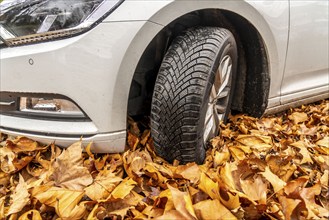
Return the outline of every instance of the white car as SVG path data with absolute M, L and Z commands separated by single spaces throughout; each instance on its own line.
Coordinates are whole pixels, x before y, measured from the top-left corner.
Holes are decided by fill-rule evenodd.
M 207 141 L 217 134 L 219 121 L 226 119 L 230 111 L 241 112 L 256 116 L 279 111 L 292 106 L 329 98 L 328 51 L 328 0 L 308 1 L 284 0 L 280 1 L 249 1 L 143 0 L 0 0 L 0 44 L 1 48 L 0 97 L 0 131 L 12 135 L 23 135 L 45 143 L 56 141 L 56 145 L 67 146 L 83 137 L 84 142 L 93 141 L 93 151 L 98 152 L 119 152 L 124 150 L 126 139 L 127 116 L 136 117 L 143 115 L 151 117 L 151 132 L 157 153 L 170 161 L 177 159 L 184 162 L 194 161 L 201 163 L 204 158 Z

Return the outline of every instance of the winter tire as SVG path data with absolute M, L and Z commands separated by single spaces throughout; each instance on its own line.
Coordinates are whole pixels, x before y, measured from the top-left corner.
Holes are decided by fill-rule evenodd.
M 234 78 L 236 73 L 237 57 L 237 47 L 233 36 L 231 32 L 223 28 L 213 27 L 202 27 L 190 29 L 182 35 L 175 38 L 172 43 L 163 59 L 156 81 L 152 100 L 151 119 L 151 133 L 154 140 L 155 151 L 161 156 L 171 162 L 176 159 L 184 163 L 189 162 L 193 162 L 202 163 L 205 157 L 207 143 L 210 139 L 218 134 L 220 120 L 226 120 L 230 111 L 230 100 L 232 96 Z

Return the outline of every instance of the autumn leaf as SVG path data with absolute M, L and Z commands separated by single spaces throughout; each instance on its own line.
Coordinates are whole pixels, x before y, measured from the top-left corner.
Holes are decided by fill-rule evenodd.
M 170 190 L 172 197 L 173 203 L 175 208 L 181 215 L 185 219 L 197 219 L 195 214 L 190 196 L 188 192 L 183 192 L 175 188 L 168 185 L 168 189 Z
M 103 200 L 107 198 L 115 187 L 123 180 L 121 178 L 117 176 L 109 170 L 107 169 L 103 169 L 105 170 L 100 171 L 94 180 L 93 184 L 85 188 L 85 192 L 88 197 L 95 201 Z
M 24 220 L 28 219 L 37 220 L 42 220 L 42 218 L 39 211 L 35 210 L 30 210 L 24 213 L 24 214 L 20 216 L 18 220 Z
M 286 182 L 285 182 L 278 177 L 277 175 L 273 174 L 269 168 L 270 167 L 266 167 L 265 170 L 265 172 L 261 172 L 261 173 L 271 184 L 274 189 L 274 193 L 276 193 L 280 191 L 282 189 L 283 189 L 286 184 Z
M 2 171 L 6 173 L 11 173 L 15 171 L 16 171 L 16 167 L 14 166 L 13 162 L 16 157 L 15 153 L 10 150 L 9 148 L 5 147 L 1 147 L 0 150 L 0 158 L 1 166 L 0 166 Z
M 16 187 L 14 192 L 11 196 L 12 202 L 7 213 L 7 216 L 11 215 L 11 214 L 20 212 L 24 207 L 26 205 L 30 202 L 30 198 L 29 200 L 30 195 L 27 188 L 27 184 L 26 183 L 21 175 L 19 175 L 19 182 Z
M 204 164 L 198 165 L 194 163 L 182 164 L 178 161 L 170 163 L 156 155 L 150 134 L 149 119 L 144 118 L 139 121 L 128 120 L 128 129 L 127 152 L 120 154 L 98 154 L 91 151 L 91 142 L 82 153 L 81 141 L 64 150 L 53 144 L 45 146 L 25 137 L 15 137 L 0 133 L 0 219 L 82 219 L 263 219 L 327 219 L 329 204 L 328 200 L 329 146 L 329 99 L 318 103 L 300 107 L 275 115 L 259 119 L 244 115 L 231 115 L 227 124 L 220 123 L 220 135 L 211 140 Z
M 81 212 L 81 206 L 77 206 L 84 194 L 84 192 L 71 190 L 57 187 L 52 187 L 46 191 L 42 192 L 39 193 L 35 195 L 35 198 L 39 200 L 41 203 L 52 207 L 55 208 L 57 215 L 61 217 L 61 218 L 65 218 L 69 219 L 71 217 L 76 215 L 77 213 L 75 212 Z
M 218 184 L 211 180 L 206 174 L 202 172 L 200 178 L 200 184 L 198 185 L 199 189 L 200 189 L 204 192 L 210 196 L 210 198 L 215 199 L 219 199 L 219 193 Z
M 112 191 L 111 195 L 112 197 L 117 199 L 118 198 L 122 199 L 125 198 L 136 185 L 137 183 L 133 180 L 130 178 L 126 178 Z
M 266 204 L 267 196 L 267 185 L 262 179 L 260 176 L 256 176 L 256 177 L 252 179 L 248 179 L 244 180 L 240 179 L 241 185 L 243 191 L 251 200 L 258 201 L 260 205 L 261 204 Z
M 308 119 L 308 117 L 306 113 L 304 112 L 293 112 L 292 114 L 287 117 L 295 123 L 293 124 L 296 124 L 307 121 Z
M 216 199 L 214 200 L 208 200 L 202 201 L 194 205 L 193 206 L 197 215 L 198 219 L 213 219 L 228 220 L 232 220 L 237 219 L 231 212 L 231 211 L 226 208 Z
M 93 179 L 89 172 L 87 168 L 83 166 L 82 155 L 82 150 L 81 141 L 80 141 L 68 147 L 66 150 L 63 150 L 62 154 L 58 156 L 52 165 L 53 169 L 52 174 L 50 178 L 54 181 L 56 186 L 60 186 L 68 189 L 77 190 L 82 190 L 93 182 Z

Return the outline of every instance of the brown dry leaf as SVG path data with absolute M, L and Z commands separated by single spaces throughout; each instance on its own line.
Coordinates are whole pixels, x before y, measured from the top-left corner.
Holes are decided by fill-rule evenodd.
M 282 189 L 283 189 L 286 184 L 287 183 L 282 180 L 276 175 L 272 173 L 269 167 L 266 167 L 265 170 L 265 172 L 261 172 L 261 173 L 271 184 L 274 190 L 274 193 L 276 193 Z
M 6 173 L 11 173 L 15 171 L 16 171 L 16 167 L 14 166 L 13 162 L 16 157 L 15 153 L 10 150 L 9 148 L 5 147 L 1 147 L 0 150 L 0 154 L 1 170 Z
M 174 177 L 177 177 L 181 178 L 181 177 L 185 179 L 190 180 L 191 183 L 196 183 L 199 181 L 201 173 L 198 165 L 194 163 L 189 163 L 185 165 L 182 165 L 178 166 L 176 170 L 175 169 Z
M 243 191 L 251 200 L 258 201 L 259 204 L 266 204 L 267 196 L 267 185 L 262 179 L 260 176 L 256 176 L 256 177 L 252 179 L 248 179 L 244 180 L 240 179 L 241 185 Z
M 237 192 L 232 192 L 226 189 L 226 187 L 220 187 L 219 192 L 219 197 L 220 201 L 227 209 L 231 210 L 235 210 L 239 208 L 241 204 L 240 203 L 240 198 Z
M 103 200 L 104 199 L 108 198 L 108 197 L 113 190 L 122 180 L 121 178 L 117 176 L 109 170 L 105 169 L 99 172 L 94 180 L 93 184 L 85 188 L 85 194 L 91 199 L 95 201 Z
M 324 147 L 329 148 L 329 135 L 327 136 L 326 136 L 322 139 L 316 142 L 317 145 Z
M 311 163 L 312 165 L 313 161 L 311 157 L 310 153 L 307 149 L 307 147 L 308 147 L 306 143 L 302 141 L 297 141 L 299 142 L 296 142 L 289 145 L 296 147 L 300 149 L 299 153 L 302 154 L 303 157 L 301 162 L 299 163 L 302 164 L 307 163 Z
M 87 168 L 83 166 L 82 155 L 82 142 L 80 141 L 73 144 L 65 150 L 63 150 L 62 154 L 58 156 L 52 165 L 53 169 L 52 175 L 51 175 L 50 179 L 54 181 L 56 186 L 60 186 L 68 189 L 75 190 L 82 190 L 93 182 L 93 179 L 89 172 Z
M 6 212 L 5 209 L 5 201 L 6 197 L 4 196 L 2 197 L 0 197 L 0 219 L 6 219 L 5 212 Z
M 183 192 L 175 188 L 168 185 L 168 189 L 170 190 L 172 197 L 173 203 L 175 208 L 184 218 L 185 219 L 197 219 L 194 211 L 192 203 L 191 198 L 188 192 Z
M 227 146 L 224 146 L 221 152 L 215 151 L 213 160 L 214 164 L 214 168 L 215 168 L 223 164 L 224 163 L 226 163 L 230 158 L 230 154 L 228 149 Z
M 134 158 L 133 159 L 130 164 L 130 167 L 133 172 L 137 175 L 140 176 L 144 174 L 143 170 L 146 164 L 146 162 L 142 157 L 138 156 Z
M 181 220 L 185 219 L 183 220 L 189 220 L 187 219 L 186 218 L 186 217 L 182 215 L 179 211 L 175 210 L 171 210 L 164 213 L 164 214 L 155 218 L 155 220 Z
M 266 151 L 272 148 L 272 140 L 270 136 L 258 135 L 239 135 L 236 139 L 238 142 L 244 145 L 248 146 L 252 149 L 256 150 L 260 152 Z
M 307 219 L 316 218 L 329 217 L 329 213 L 328 210 L 315 203 L 315 196 L 318 196 L 321 192 L 321 187 L 320 183 L 316 183 L 314 186 L 307 188 L 303 188 L 300 192 L 300 196 L 303 200 L 305 203 L 308 213 Z
M 218 184 L 211 180 L 206 174 L 202 172 L 200 178 L 200 184 L 199 182 L 198 188 L 210 196 L 210 198 L 215 199 L 219 199 L 219 189 Z
M 110 196 L 111 196 L 116 199 L 122 199 L 126 197 L 136 185 L 137 183 L 133 180 L 131 178 L 127 177 L 113 190 Z
M 292 114 L 288 116 L 289 119 L 293 121 L 294 124 L 298 124 L 302 122 L 304 122 L 308 120 L 308 117 L 306 113 L 304 112 L 293 112 Z
M 232 220 L 237 219 L 231 212 L 231 211 L 227 209 L 216 199 L 214 200 L 208 200 L 202 201 L 198 203 L 193 205 L 195 211 L 198 218 L 199 219 L 211 219 L 228 220 Z
M 236 188 L 234 179 L 232 175 L 232 170 L 233 172 L 236 168 L 234 163 L 227 163 L 221 168 L 220 173 L 220 178 L 226 186 L 227 188 L 232 190 L 236 190 Z
M 16 187 L 14 192 L 11 196 L 12 202 L 7 213 L 7 216 L 11 215 L 11 214 L 20 212 L 24 207 L 25 205 L 29 204 L 30 200 L 30 195 L 27 188 L 27 185 L 22 176 L 19 173 L 19 182 Z
M 298 215 L 297 217 L 296 214 L 293 214 L 296 208 L 301 202 L 301 200 L 295 199 L 286 198 L 285 196 L 280 196 L 279 198 L 280 204 L 281 204 L 285 219 L 288 220 L 294 219 L 298 219 Z
M 76 215 L 76 214 L 81 212 L 81 206 L 77 206 L 84 194 L 84 192 L 79 191 L 75 191 L 67 189 L 55 187 L 52 187 L 46 191 L 42 192 L 39 193 L 35 195 L 35 198 L 39 200 L 41 203 L 52 207 L 55 208 L 57 215 L 61 217 L 61 218 L 65 218 L 69 219 L 71 217 Z
M 25 137 L 19 136 L 12 140 L 8 140 L 6 146 L 10 149 L 15 153 L 26 152 L 31 151 L 42 150 L 46 148 L 47 148 L 47 146 L 41 147 L 40 148 L 38 142 L 35 141 Z
M 29 219 L 36 220 L 42 220 L 42 218 L 39 211 L 37 210 L 30 210 L 24 213 L 24 214 L 20 216 L 18 220 L 25 220 Z

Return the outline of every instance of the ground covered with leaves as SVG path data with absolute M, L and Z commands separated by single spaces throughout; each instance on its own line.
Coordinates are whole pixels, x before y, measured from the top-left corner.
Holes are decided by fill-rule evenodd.
M 164 219 L 328 219 L 329 198 L 328 189 L 329 149 L 329 100 L 319 103 L 293 109 L 279 115 L 258 119 L 241 115 L 231 117 L 229 123 L 221 126 L 221 134 L 211 141 L 204 165 L 191 164 L 181 165 L 176 160 L 172 165 L 155 155 L 149 130 L 141 123 L 131 122 L 128 137 L 127 151 L 122 154 L 94 154 L 90 152 L 90 145 L 85 148 L 86 152 L 82 152 L 83 146 L 78 142 L 64 150 L 53 145 L 43 146 L 24 137 L 9 137 L 1 134 L 0 159 L 1 166 L 0 175 L 0 219 L 147 219 L 151 218 Z

